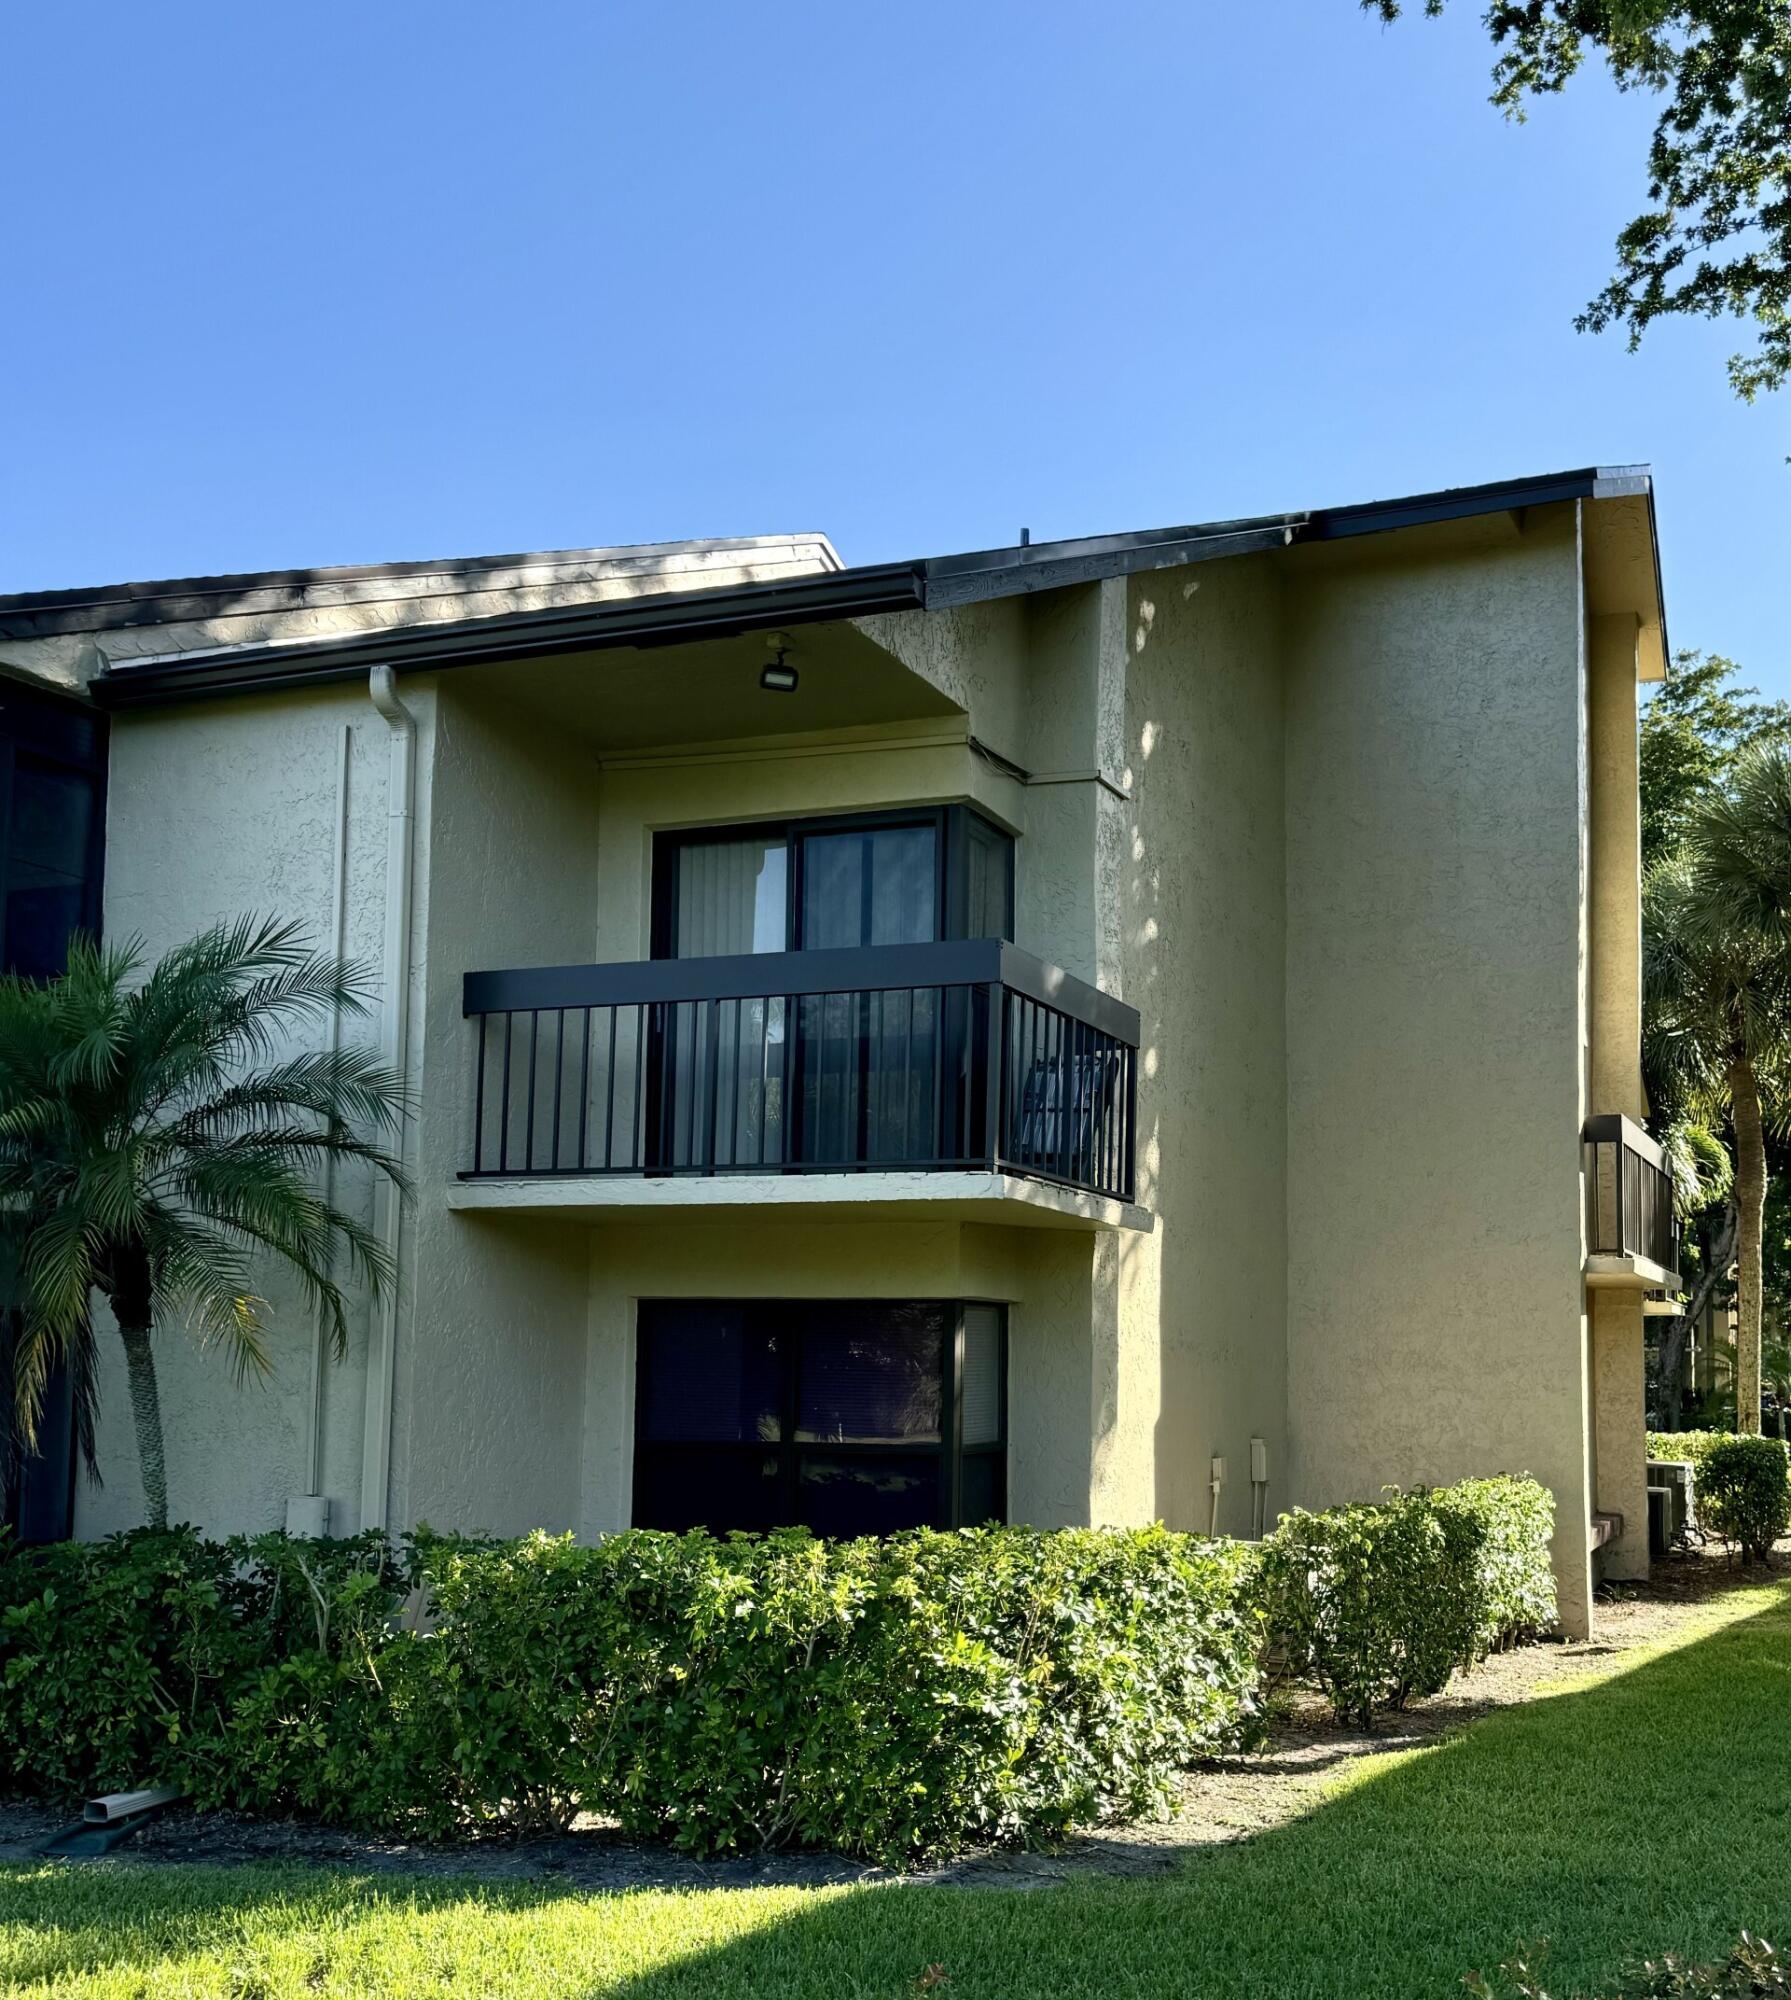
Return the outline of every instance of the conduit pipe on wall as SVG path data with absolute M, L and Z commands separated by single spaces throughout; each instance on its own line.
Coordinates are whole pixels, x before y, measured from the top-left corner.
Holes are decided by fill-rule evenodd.
M 335 826 L 332 866 L 331 953 L 339 964 L 346 957 L 346 890 L 351 728 L 346 722 L 340 727 L 337 756 Z M 328 1322 L 320 1310 L 316 1331 L 310 1389 L 307 1496 L 321 1495 L 324 1414 L 323 1383 L 327 1360 Z M 333 1059 L 339 1053 L 341 1041 L 341 1007 L 331 1007 L 327 1050 Z M 325 1200 L 333 1205 L 335 1193 L 335 1161 L 333 1155 L 325 1160 Z
M 381 1045 L 383 1061 L 402 1079 L 408 1078 L 408 1024 L 411 975 L 416 721 L 396 695 L 394 670 L 383 664 L 371 668 L 368 697 L 390 731 L 387 874 L 382 976 L 383 999 Z M 382 1179 L 376 1188 L 375 1230 L 387 1250 L 394 1276 L 376 1304 L 367 1377 L 360 1526 L 364 1530 L 387 1526 L 403 1203 L 398 1191 Z
M 308 1386 L 306 1472 L 303 1494 L 287 1500 L 287 1533 L 321 1536 L 329 1530 L 329 1504 L 322 1494 L 325 1371 L 328 1365 L 328 1316 L 320 1305 L 316 1318 Z M 332 856 L 330 949 L 338 964 L 344 959 L 346 942 L 346 871 L 349 773 L 352 736 L 350 725 L 342 724 L 337 740 L 333 852 Z M 341 1007 L 331 1006 L 326 1051 L 334 1058 L 341 1043 Z M 326 1156 L 323 1193 L 326 1204 L 335 1203 L 335 1160 Z

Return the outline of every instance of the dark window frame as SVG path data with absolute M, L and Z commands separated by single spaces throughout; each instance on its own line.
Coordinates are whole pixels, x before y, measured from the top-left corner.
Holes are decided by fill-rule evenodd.
M 736 839 L 782 837 L 785 850 L 785 951 L 805 949 L 800 939 L 807 840 L 812 837 L 901 828 L 930 828 L 934 834 L 934 941 L 964 937 L 967 928 L 971 853 L 976 839 L 989 840 L 1003 859 L 1004 938 L 1013 941 L 1017 836 L 974 806 L 958 803 L 703 825 L 654 833 L 651 872 L 650 955 L 659 960 L 677 956 L 679 858 L 686 847 Z M 668 1019 L 655 1031 L 647 1060 L 648 1152 L 655 1159 L 665 1159 L 675 1140 L 676 1109 L 672 1099 L 677 1026 Z M 977 1005 L 975 998 L 961 1005 L 955 999 L 938 1029 L 947 1042 L 941 1061 L 954 1070 L 971 1029 L 964 1007 Z M 869 998 L 860 998 L 858 1044 L 860 1117 L 868 1116 Z M 806 1157 L 801 1124 L 788 1130 L 786 1169 L 799 1171 Z M 792 1057 L 792 1076 L 801 1058 Z
M 715 1299 L 645 1298 L 636 1303 L 630 1523 L 643 1526 L 644 1466 L 650 1458 L 691 1460 L 721 1452 L 737 1458 L 777 1456 L 777 1527 L 799 1525 L 803 1459 L 808 1456 L 868 1462 L 931 1458 L 939 1462 L 934 1519 L 920 1525 L 949 1529 L 961 1526 L 964 1458 L 993 1461 L 994 1521 L 1007 1521 L 1008 1467 L 1009 1312 L 1005 1302 L 973 1299 Z M 891 1305 L 941 1308 L 950 1315 L 942 1345 L 940 1428 L 939 1439 L 839 1442 L 798 1438 L 803 1340 L 791 1336 L 779 1353 L 778 1438 L 774 1440 L 650 1440 L 643 1435 L 652 1377 L 651 1341 L 644 1320 L 654 1306 L 704 1305 L 741 1310 L 747 1330 L 766 1317 L 837 1308 L 846 1312 Z M 998 1317 L 996 1439 L 966 1448 L 962 1438 L 967 1307 L 992 1306 Z M 740 1524 L 721 1521 L 700 1524 L 715 1533 L 726 1533 Z
M 85 869 L 81 879 L 80 912 L 73 930 L 98 941 L 102 928 L 109 743 L 108 717 L 82 700 L 0 673 L 0 970 L 16 971 L 16 941 L 7 923 L 12 883 L 12 802 L 14 775 L 21 755 L 55 771 L 85 778 L 91 786 Z M 46 1383 L 37 1450 L 14 1464 L 0 1481 L 0 1519 L 25 1544 L 60 1541 L 72 1534 L 77 1455 L 71 1380 L 65 1366 L 57 1364 Z M 0 1329 L 0 1364 L 7 1360 L 9 1330 Z
M 82 778 L 91 785 L 84 875 L 81 882 L 80 916 L 73 930 L 96 940 L 101 935 L 108 766 L 108 734 L 105 716 L 78 701 L 0 677 L 0 963 L 9 971 L 14 969 L 13 940 L 7 935 L 6 912 L 12 884 L 11 811 L 15 772 L 21 755 L 53 770 Z
M 935 938 L 941 940 L 966 936 L 971 836 L 966 822 L 974 820 L 997 837 L 1005 865 L 1006 940 L 1013 942 L 1017 837 L 976 806 L 960 804 L 728 822 L 655 832 L 652 845 L 649 953 L 655 959 L 674 957 L 677 932 L 678 857 L 683 847 L 739 838 L 765 838 L 780 833 L 785 843 L 785 950 L 799 951 L 804 837 L 903 827 L 931 827 L 935 833 Z

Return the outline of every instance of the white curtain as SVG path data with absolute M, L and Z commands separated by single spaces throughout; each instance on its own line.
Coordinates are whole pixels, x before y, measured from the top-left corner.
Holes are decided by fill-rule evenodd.
M 785 842 L 780 836 L 768 839 L 760 837 L 688 844 L 679 853 L 676 955 L 683 958 L 783 950 L 785 942 Z

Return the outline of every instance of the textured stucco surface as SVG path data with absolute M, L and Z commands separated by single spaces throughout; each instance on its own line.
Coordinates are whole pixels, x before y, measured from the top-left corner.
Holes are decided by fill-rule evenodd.
M 1588 1616 L 1587 1331 L 1580 1272 L 1582 651 L 1578 551 L 1571 517 L 1539 516 L 1497 556 L 1410 566 L 1391 560 L 1297 571 L 1288 587 L 1287 932 L 1288 1381 L 1295 1498 L 1308 1503 L 1373 1497 L 1385 1482 L 1441 1482 L 1472 1473 L 1531 1471 L 1556 1493 L 1563 1616 L 1582 1627 Z
M 1134 802 L 1124 887 L 1127 996 L 1144 1020 L 1139 1116 L 1140 1198 L 1160 1215 L 1157 1238 L 1119 1247 L 1135 1267 L 1135 1316 L 1160 1325 L 1161 1411 L 1153 1452 L 1156 1513 L 1180 1526 L 1206 1526 L 1212 1457 L 1227 1461 L 1218 1525 L 1239 1534 L 1250 1529 L 1249 1439 L 1260 1435 L 1268 1446 L 1270 1505 L 1287 1499 L 1284 919 L 1282 585 L 1273 564 L 1253 558 L 1133 578 L 1128 622 L 1127 769 Z
M 975 733 L 999 754 L 1021 763 L 1029 718 L 1028 637 L 1029 607 L 1026 599 L 1004 599 L 939 611 L 889 613 L 856 621 L 858 627 L 969 716 Z
M 1093 1247 L 1108 1238 L 1068 1231 L 1034 1231 L 955 1222 L 895 1223 L 868 1215 L 819 1224 L 691 1218 L 589 1232 L 590 1317 L 581 1528 L 588 1535 L 626 1526 L 632 1473 L 633 1335 L 636 1303 L 651 1297 L 898 1297 L 982 1299 L 1009 1306 L 1010 1515 L 1045 1527 L 1091 1521 L 1091 1454 L 1099 1450 L 1099 1328 L 1091 1308 Z
M 653 835 L 678 828 L 971 799 L 1004 824 L 1014 826 L 1027 809 L 1025 790 L 968 749 L 962 727 L 944 733 L 933 725 L 914 729 L 893 728 L 853 735 L 823 735 L 803 744 L 744 745 L 734 752 L 709 750 L 604 760 L 591 912 L 595 925 L 594 957 L 601 962 L 644 958 L 649 950 Z M 486 958 L 480 964 L 528 963 Z M 570 958 L 591 951 L 583 945 Z
M 346 941 L 350 955 L 370 964 L 378 959 L 384 903 L 387 753 L 385 727 L 355 690 L 331 691 L 120 717 L 112 729 L 105 922 L 114 941 L 138 935 L 152 958 L 218 920 L 256 912 L 299 920 L 325 944 L 331 915 L 341 729 L 350 727 Z M 265 1274 L 271 1374 L 237 1387 L 226 1362 L 179 1327 L 160 1327 L 156 1344 L 166 1431 L 171 1509 L 217 1531 L 280 1526 L 287 1496 L 304 1490 L 314 1321 L 295 1287 L 271 1270 Z M 100 1454 L 104 1485 L 77 1487 L 76 1522 L 81 1534 L 99 1535 L 141 1520 L 141 1496 L 120 1351 L 102 1337 Z M 358 1498 L 366 1324 L 357 1313 L 349 1355 L 324 1369 L 324 1491 Z M 345 1180 L 341 1197 L 367 1217 L 370 1191 Z M 344 1042 L 374 1042 L 375 1023 L 347 1020 Z
M 1641 1123 L 1648 1114 L 1640 1061 L 1642 1016 L 1637 684 L 1639 627 L 1633 615 L 1609 614 L 1589 617 L 1587 662 L 1588 893 L 1588 1110 L 1594 1114 L 1620 1112 Z M 1646 1576 L 1648 1567 L 1643 1311 L 1640 1291 L 1604 1289 L 1591 1292 L 1594 1493 L 1599 1512 L 1622 1516 L 1622 1532 L 1597 1553 L 1597 1573 L 1606 1578 Z
M 1589 946 L 1591 1067 L 1590 1108 L 1593 1113 L 1621 1112 L 1640 1123 L 1647 1110 L 1640 1060 L 1642 1026 L 1637 625 L 1633 616 L 1593 616 L 1588 623 Z
M 1581 1274 L 1578 1124 L 1633 1072 L 1633 776 L 1620 739 L 1634 717 L 1618 628 L 1584 616 L 1573 510 L 1545 509 L 1456 545 L 1429 540 L 1202 564 L 994 604 L 861 623 L 914 676 L 914 714 L 891 720 L 888 659 L 874 724 L 719 744 L 666 678 L 650 748 L 602 751 L 607 680 L 567 678 L 576 728 L 508 698 L 501 668 L 401 681 L 419 725 L 410 1164 L 389 1488 L 392 1520 L 504 1532 L 536 1525 L 598 1533 L 627 1520 L 634 1303 L 652 1295 L 940 1296 L 998 1299 L 1010 1305 L 1011 1500 L 1016 1519 L 1207 1523 L 1211 1457 L 1227 1460 L 1219 1527 L 1249 1529 L 1249 1439 L 1268 1443 L 1270 1507 L 1372 1496 L 1385 1484 L 1527 1468 L 1555 1488 L 1568 1622 L 1584 1624 L 1593 1482 L 1593 1348 Z M 645 955 L 652 835 L 669 827 L 971 799 L 1018 834 L 1018 942 L 1140 1009 L 1139 1196 L 1149 1228 L 1009 1223 L 988 1188 L 943 1213 L 897 1187 L 751 1216 L 647 1189 L 625 1217 L 528 1206 L 500 1214 L 461 1198 L 475 1043 L 459 1009 L 465 971 Z M 162 949 L 219 915 L 264 908 L 327 924 L 339 729 L 351 725 L 348 946 L 375 960 L 384 934 L 388 735 L 359 687 L 120 717 L 114 736 L 107 925 Z M 273 1527 L 302 1480 L 311 1326 L 275 1286 L 275 1379 L 242 1390 L 171 1328 L 161 1337 L 175 1508 L 213 1528 Z M 326 1377 L 324 1489 L 352 1528 L 361 1485 L 366 1326 Z M 1627 1491 L 1633 1343 L 1598 1307 L 1597 1495 Z M 116 1371 L 105 1381 L 105 1489 L 81 1494 L 80 1529 L 99 1533 L 137 1517 L 133 1459 Z M 1028 784 L 976 753 L 979 742 L 1032 775 Z
M 1602 1287 L 1591 1291 L 1593 1423 L 1596 1509 L 1622 1518 L 1622 1532 L 1597 1553 L 1598 1574 L 1604 1579 L 1646 1578 L 1649 1571 L 1647 1483 L 1646 1470 L 1644 1320 L 1642 1291 L 1626 1287 Z
M 467 679 L 440 689 L 432 773 L 422 1008 L 414 1025 L 422 1062 L 410 1283 L 398 1336 L 391 1486 L 392 1517 L 497 1532 L 575 1525 L 579 1506 L 578 1458 L 584 1378 L 585 1283 L 582 1254 L 564 1231 L 510 1216 L 503 1227 L 449 1212 L 446 1195 L 466 1157 L 471 1105 L 469 1038 L 461 1011 L 463 974 L 481 966 L 568 962 L 592 955 L 599 778 L 595 763 L 567 741 L 544 738 L 509 712 L 498 688 Z

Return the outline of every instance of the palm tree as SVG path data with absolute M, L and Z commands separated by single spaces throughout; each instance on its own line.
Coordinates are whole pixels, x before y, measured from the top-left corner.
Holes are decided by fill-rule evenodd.
M 1759 1430 L 1766 1122 L 1791 1108 L 1791 824 L 1791 750 L 1773 743 L 1742 753 L 1725 788 L 1703 797 L 1689 815 L 1681 853 L 1651 870 L 1644 892 L 1644 977 L 1649 1058 L 1654 1072 L 1670 1079 L 1675 1098 L 1692 1113 L 1728 1118 L 1734 1132 L 1738 1338 L 1737 1375 L 1738 1428 Z
M 1648 1096 L 1661 1128 L 1659 1137 L 1673 1187 L 1674 1210 L 1681 1229 L 1682 1268 L 1692 1245 L 1693 1276 L 1675 1314 L 1663 1323 L 1658 1356 L 1661 1428 L 1671 1431 L 1680 1428 L 1684 1368 L 1692 1328 L 1700 1321 L 1718 1287 L 1726 1282 L 1735 1255 L 1736 1223 L 1733 1164 L 1726 1143 L 1697 1118 L 1676 1107 L 1671 1078 L 1645 1073 Z
M 371 1053 L 350 1049 L 292 1053 L 290 1035 L 337 1013 L 366 1014 L 370 988 L 361 970 L 310 950 L 297 926 L 250 918 L 212 928 L 145 971 L 141 941 L 108 948 L 77 939 L 65 974 L 45 982 L 0 978 L 0 1272 L 13 1305 L 12 1397 L 14 1442 L 33 1445 L 47 1375 L 60 1361 L 75 1389 L 77 1436 L 91 1472 L 96 1368 L 92 1294 L 109 1301 L 123 1345 L 149 1523 L 165 1528 L 169 1512 L 152 1328 L 177 1315 L 226 1349 L 239 1374 L 266 1372 L 265 1302 L 254 1290 L 252 1267 L 264 1252 L 296 1275 L 341 1355 L 347 1340 L 347 1297 L 334 1272 L 343 1251 L 352 1277 L 377 1291 L 393 1279 L 387 1252 L 366 1227 L 319 1191 L 320 1171 L 333 1162 L 357 1162 L 403 1189 L 400 1166 L 378 1141 L 399 1131 L 404 1103 L 398 1079 Z

